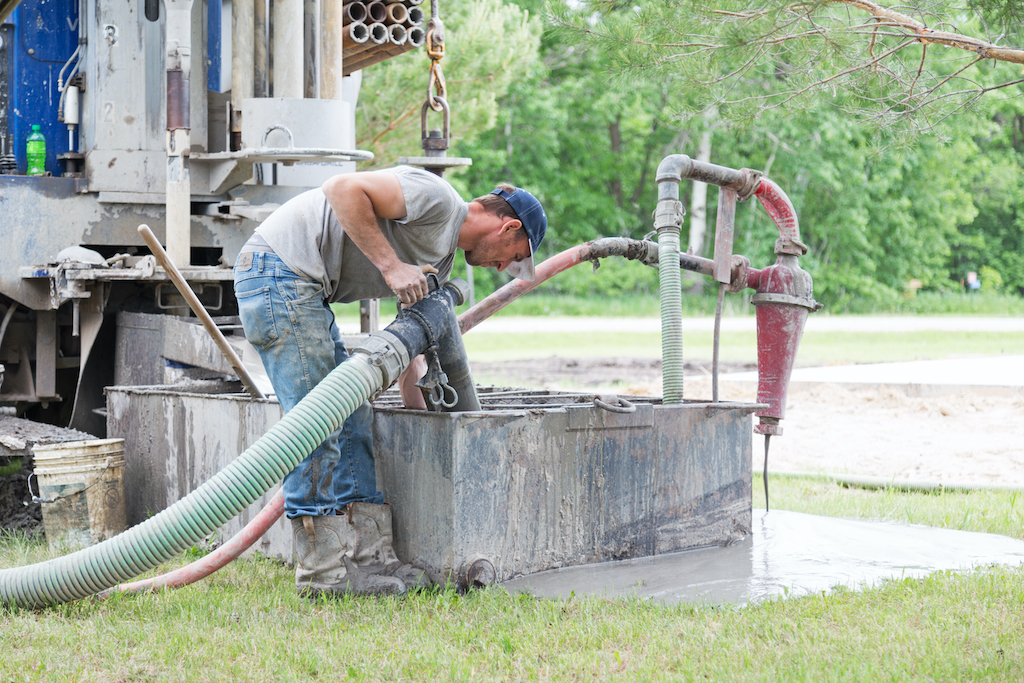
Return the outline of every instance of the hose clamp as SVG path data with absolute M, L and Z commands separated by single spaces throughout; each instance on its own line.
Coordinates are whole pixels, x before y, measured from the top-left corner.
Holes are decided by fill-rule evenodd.
M 776 240 L 774 251 L 776 255 L 780 255 L 784 254 L 796 256 L 804 256 L 808 251 L 808 246 L 800 240 L 791 238 L 783 238 L 781 237 Z
M 743 185 L 737 191 L 737 198 L 739 202 L 744 202 L 750 199 L 756 192 L 759 187 L 764 174 L 756 170 L 745 168 L 740 170 L 744 177 Z
M 384 388 L 390 387 L 398 378 L 401 373 L 410 363 L 409 353 L 403 342 L 394 334 L 386 330 L 380 330 L 372 333 L 361 343 L 352 350 L 352 355 L 359 354 L 365 355 L 368 363 L 382 372 L 382 383 Z
M 664 199 L 659 201 L 653 214 L 654 224 L 654 228 L 659 231 L 668 228 L 681 229 L 683 218 L 685 215 L 685 209 L 681 201 L 669 199 Z

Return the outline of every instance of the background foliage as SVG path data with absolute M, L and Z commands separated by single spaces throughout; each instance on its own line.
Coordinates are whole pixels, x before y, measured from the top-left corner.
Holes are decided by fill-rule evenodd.
M 656 199 L 655 168 L 670 152 L 694 155 L 702 132 L 711 131 L 711 162 L 766 171 L 791 196 L 800 217 L 802 236 L 812 249 L 802 263 L 814 276 L 816 296 L 832 310 L 900 309 L 919 286 L 922 292 L 963 291 L 968 272 L 979 273 L 982 287 L 975 295 L 1024 293 L 1024 119 L 1022 84 L 1005 86 L 979 97 L 943 98 L 911 115 L 879 116 L 877 93 L 864 81 L 844 81 L 843 88 L 809 88 L 806 97 L 752 110 L 735 104 L 709 109 L 725 95 L 735 99 L 792 90 L 797 65 L 807 80 L 844 64 L 864 50 L 864 35 L 833 33 L 832 53 L 821 40 L 787 41 L 786 49 L 759 55 L 759 66 L 731 83 L 717 77 L 732 72 L 755 28 L 693 22 L 709 6 L 686 2 L 580 3 L 476 0 L 441 5 L 448 30 L 448 55 L 444 61 L 452 107 L 453 155 L 473 157 L 473 167 L 448 177 L 467 198 L 488 192 L 500 180 L 527 187 L 544 201 L 551 225 L 541 256 L 605 235 L 645 236 Z M 419 154 L 419 107 L 425 92 L 427 60 L 396 58 L 366 71 L 361 102 L 363 141 L 387 165 L 400 154 Z M 1007 66 L 1019 76 L 1020 66 L 981 61 L 964 69 L 962 50 L 930 46 L 925 64 L 919 47 L 890 68 L 901 75 L 910 67 L 939 80 L 951 74 L 982 89 L 1007 82 Z M 606 296 L 656 290 L 656 273 L 635 264 L 606 264 L 596 276 L 580 267 L 549 282 L 546 291 Z M 770 264 L 777 231 L 761 208 L 752 203 L 737 210 L 737 250 L 758 266 Z M 703 56 L 667 59 L 664 44 L 702 31 L 725 39 L 739 50 L 712 60 Z M 986 37 L 982 11 L 931 1 L 917 18 Z M 507 278 L 477 268 L 478 290 L 484 295 Z M 988 10 L 987 22 L 1012 21 L 1013 4 Z M 904 75 L 885 82 L 889 100 L 910 82 Z M 708 196 L 708 226 L 714 226 L 715 189 Z M 762 8 L 781 13 L 784 4 L 765 2 Z

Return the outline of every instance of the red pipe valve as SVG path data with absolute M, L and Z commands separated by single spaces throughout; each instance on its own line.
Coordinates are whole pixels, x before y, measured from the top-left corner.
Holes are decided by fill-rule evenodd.
M 760 422 L 755 428 L 756 433 L 767 435 L 782 434 L 779 422 L 784 416 L 789 382 L 808 313 L 821 309 L 822 305 L 813 299 L 813 284 L 810 274 L 800 268 L 795 254 L 777 248 L 778 259 L 775 264 L 759 271 L 752 269 L 748 271 L 747 286 L 756 290 L 750 301 L 756 308 L 758 367 L 759 379 L 757 401 L 768 405 L 766 409 L 756 412 Z

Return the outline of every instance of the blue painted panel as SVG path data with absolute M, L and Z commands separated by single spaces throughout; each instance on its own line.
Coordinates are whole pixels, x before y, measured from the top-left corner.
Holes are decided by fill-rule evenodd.
M 69 151 L 67 126 L 57 120 L 60 93 L 57 85 L 58 73 L 76 49 L 78 38 L 78 0 L 24 0 L 10 17 L 15 26 L 12 50 L 11 107 L 11 132 L 14 140 L 19 174 L 26 171 L 26 140 L 34 123 L 40 125 L 47 144 L 46 170 L 58 176 L 63 170 L 55 158 L 57 154 Z
M 222 30 L 222 0 L 209 0 L 207 4 L 207 58 L 209 63 L 207 73 L 207 89 L 212 91 L 221 92 L 222 54 L 221 46 L 222 42 L 221 34 Z

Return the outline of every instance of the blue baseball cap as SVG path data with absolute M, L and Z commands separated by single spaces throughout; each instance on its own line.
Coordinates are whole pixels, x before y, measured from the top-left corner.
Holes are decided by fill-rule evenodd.
M 489 194 L 496 194 L 506 201 L 515 212 L 526 232 L 531 249 L 531 253 L 529 257 L 520 261 L 513 262 L 507 267 L 506 271 L 515 278 L 527 281 L 535 281 L 535 266 L 533 257 L 543 240 L 547 227 L 547 220 L 545 211 L 537 198 L 529 192 L 520 188 L 516 188 L 511 192 L 497 187 Z

